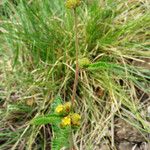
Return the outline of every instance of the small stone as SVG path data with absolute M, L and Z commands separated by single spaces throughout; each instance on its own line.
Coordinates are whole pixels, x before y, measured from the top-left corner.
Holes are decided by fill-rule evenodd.
M 145 140 L 143 136 L 138 130 L 139 129 L 137 129 L 125 121 L 121 119 L 119 119 L 119 118 L 115 120 L 115 133 L 116 141 L 120 142 L 121 141 L 126 141 L 126 140 L 130 142 L 136 142 L 141 143 L 139 142 L 144 142 Z
M 143 142 L 140 146 L 140 150 L 150 150 L 150 143 Z
M 118 147 L 118 150 L 133 150 L 131 149 L 135 146 L 129 142 L 125 141 L 123 142 L 121 142 Z

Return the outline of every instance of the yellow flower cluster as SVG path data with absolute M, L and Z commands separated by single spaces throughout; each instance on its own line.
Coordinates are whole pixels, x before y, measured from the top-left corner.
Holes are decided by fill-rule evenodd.
M 81 117 L 80 115 L 76 113 L 72 113 L 71 110 L 71 102 L 66 102 L 63 106 L 62 104 L 57 106 L 55 110 L 56 113 L 63 116 L 62 121 L 61 119 L 61 124 L 59 124 L 63 127 L 68 126 L 72 126 L 70 125 L 74 126 L 78 126 L 80 125 Z
M 71 109 L 71 102 L 66 102 L 64 105 L 64 111 L 67 113 L 69 113 Z
M 80 125 L 81 117 L 79 114 L 75 113 L 71 114 L 71 121 L 72 125 L 76 125 L 79 126 Z
M 79 126 L 80 125 L 81 117 L 79 114 L 75 113 L 72 113 L 67 116 L 63 118 L 62 117 L 61 126 L 63 127 L 72 125 L 73 126 Z
M 62 105 L 58 105 L 55 110 L 55 112 L 59 114 L 63 112 L 64 108 L 64 106 Z
M 63 126 L 67 126 L 71 125 L 71 120 L 70 116 L 67 116 L 63 118 L 62 117 L 61 126 L 65 127 Z
M 56 113 L 59 114 L 65 114 L 70 112 L 71 108 L 71 102 L 66 102 L 63 106 L 62 104 L 57 106 L 55 110 Z
M 66 0 L 66 7 L 70 9 L 73 9 L 79 6 L 81 2 L 81 0 Z

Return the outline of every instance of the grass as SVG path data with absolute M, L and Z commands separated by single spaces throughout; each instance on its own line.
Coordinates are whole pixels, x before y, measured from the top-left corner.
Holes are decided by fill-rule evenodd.
M 73 138 L 74 145 L 76 149 L 87 150 L 96 150 L 100 144 L 109 139 L 108 146 L 111 149 L 115 149 L 115 137 L 114 133 L 115 125 L 115 119 L 120 118 L 139 130 L 143 135 L 146 142 L 148 133 L 150 133 L 150 128 L 147 116 L 147 107 L 149 104 L 149 99 L 143 101 L 144 95 L 148 95 L 150 91 L 150 73 L 149 68 L 137 64 L 144 61 L 150 57 L 149 40 L 149 30 L 150 25 L 149 8 L 149 2 L 145 0 L 139 1 L 122 1 L 107 0 L 106 2 L 95 0 L 91 2 L 87 0 L 83 2 L 81 7 L 77 9 L 78 19 L 79 59 L 88 58 L 91 62 L 86 67 L 80 68 L 79 79 L 76 98 L 76 111 L 82 115 L 82 122 L 80 128 L 74 133 Z M 53 101 L 59 94 L 64 101 L 70 101 L 72 94 L 75 70 L 75 29 L 73 21 L 73 12 L 65 8 L 64 1 L 43 0 L 32 1 L 18 0 L 17 6 L 11 2 L 6 0 L 1 7 L 6 15 L 0 14 L 0 97 L 0 112 L 1 116 L 0 129 L 0 150 L 9 149 L 46 149 L 51 147 L 51 143 L 52 133 L 50 125 L 36 126 L 30 125 L 30 121 L 36 116 L 50 113 Z

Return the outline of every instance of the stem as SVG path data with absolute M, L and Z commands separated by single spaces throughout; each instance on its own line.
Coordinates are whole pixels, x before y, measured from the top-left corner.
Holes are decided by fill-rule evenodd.
M 78 24 L 77 19 L 77 15 L 76 8 L 74 8 L 74 17 L 75 31 L 75 43 L 76 57 L 76 65 L 75 76 L 73 88 L 72 96 L 71 100 L 72 104 L 72 108 L 73 108 L 75 100 L 76 93 L 78 81 L 79 71 L 78 56 L 79 47 L 78 36 L 78 30 L 77 26 Z
M 72 105 L 72 109 L 74 106 L 75 99 L 77 87 L 79 74 L 79 68 L 78 55 L 79 49 L 78 34 L 78 29 L 77 25 L 78 25 L 77 19 L 77 15 L 76 8 L 74 8 L 74 17 L 75 31 L 75 45 L 76 57 L 75 55 L 76 59 L 76 64 L 75 75 L 73 88 L 71 101 Z M 70 149 L 71 150 L 75 150 L 73 142 L 73 136 L 71 133 L 72 138 L 71 139 L 71 145 L 72 145 Z

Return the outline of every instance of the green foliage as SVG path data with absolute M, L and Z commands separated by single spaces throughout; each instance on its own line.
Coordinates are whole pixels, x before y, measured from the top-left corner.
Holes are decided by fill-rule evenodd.
M 55 125 L 55 127 L 53 124 L 53 128 L 52 126 L 54 135 L 52 142 L 52 150 L 58 150 L 62 148 L 68 148 L 72 145 L 70 145 L 70 141 L 72 140 L 71 133 L 72 135 L 72 131 L 70 127 L 60 128 L 60 127 Z
M 51 114 L 46 115 L 42 116 L 39 116 L 35 118 L 31 121 L 31 124 L 38 125 L 53 124 L 55 124 L 55 126 L 58 122 L 59 124 L 61 120 L 61 116 L 60 116 L 56 114 L 55 113 L 55 109 L 58 105 L 62 104 L 62 99 L 60 97 L 56 97 L 58 98 L 55 98 L 51 106 Z
M 52 107 L 51 113 L 53 114 L 49 114 L 44 116 L 39 116 L 35 118 L 31 121 L 31 124 L 36 125 L 42 125 L 51 124 L 53 133 L 52 144 L 51 142 L 52 150 L 59 150 L 64 147 L 67 148 L 71 145 L 69 145 L 71 138 L 70 140 L 71 132 L 71 127 L 63 127 L 65 128 L 60 127 L 61 119 L 62 117 L 58 115 L 56 115 L 54 111 L 55 111 L 55 109 L 58 105 L 62 104 L 62 99 L 60 97 L 56 97 L 53 102 L 51 106 L 52 106 L 51 109 Z
M 15 5 L 11 0 L 6 0 L 0 7 L 0 106 L 0 113 L 1 117 L 0 124 L 1 133 L 0 134 L 0 150 L 9 149 L 19 149 L 23 144 L 25 149 L 41 149 L 45 150 L 51 139 L 53 140 L 51 144 L 54 150 L 59 150 L 63 147 L 67 147 L 70 145 L 69 141 L 72 130 L 69 128 L 63 128 L 59 127 L 60 119 L 54 112 L 56 106 L 70 100 L 72 93 L 75 65 L 74 27 L 73 17 L 73 12 L 65 8 L 64 0 L 38 0 L 34 1 L 22 0 L 17 0 Z M 102 1 L 96 0 L 90 1 L 83 1 L 83 5 L 77 10 L 78 14 L 78 33 L 80 47 L 79 58 L 90 58 L 89 65 L 86 61 L 86 67 L 81 67 L 79 78 L 79 85 L 77 89 L 76 105 L 78 109 L 77 110 L 82 116 L 82 128 L 77 130 L 74 140 L 79 149 L 89 149 L 97 149 L 96 141 L 103 143 L 103 138 L 111 139 L 112 136 L 108 130 L 114 124 L 111 117 L 117 118 L 121 118 L 136 128 L 145 136 L 149 131 L 149 124 L 147 120 L 147 108 L 149 101 L 148 97 L 150 90 L 150 71 L 148 63 L 150 58 L 149 35 L 150 22 L 149 11 L 149 7 L 147 1 L 131 1 L 127 0 L 121 1 L 110 0 Z M 34 98 L 34 105 L 31 107 L 25 105 L 25 100 L 31 97 Z M 30 122 L 36 125 L 30 127 Z M 62 99 L 55 95 L 61 95 Z M 16 97 L 11 95 L 15 93 Z M 33 116 L 39 116 L 34 119 Z M 53 133 L 51 134 L 51 127 Z
M 146 75 L 146 71 L 145 73 L 146 70 L 141 71 L 141 73 L 139 74 L 136 69 L 139 69 L 135 67 L 133 67 L 127 64 L 124 67 L 123 64 L 119 64 L 112 62 L 105 61 L 107 62 L 100 61 L 102 62 L 98 62 L 94 63 L 88 65 L 88 70 L 91 71 L 99 71 L 101 70 L 106 71 L 111 73 L 115 73 L 115 75 L 119 75 L 123 77 L 125 73 L 125 71 L 128 71 L 129 75 L 128 73 L 128 78 L 133 79 L 135 78 L 132 76 L 135 76 L 140 79 L 144 77 L 145 78 L 149 79 L 150 77 Z
M 52 115 L 45 116 L 41 117 L 43 116 L 35 117 L 37 118 L 33 119 L 31 123 L 35 125 L 39 125 L 52 124 L 56 124 L 56 122 L 60 122 L 60 117 L 52 114 Z
M 60 120 L 56 120 L 58 121 L 56 122 L 52 125 L 53 134 L 55 135 L 53 135 L 52 144 L 52 150 L 57 150 L 62 148 L 63 147 L 68 148 L 69 146 L 70 140 L 72 139 L 69 139 L 69 138 L 71 134 L 71 129 L 70 127 L 66 127 L 64 128 L 60 127 Z M 52 104 L 52 110 L 55 110 L 56 106 L 60 105 L 61 103 L 62 105 L 62 99 L 60 97 L 56 97 L 56 98 Z

